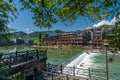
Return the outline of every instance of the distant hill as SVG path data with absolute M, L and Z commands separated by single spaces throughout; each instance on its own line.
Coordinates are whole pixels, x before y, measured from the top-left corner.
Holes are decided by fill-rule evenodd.
M 15 38 L 20 38 L 18 37 L 25 38 L 30 38 L 35 39 L 39 38 L 40 33 L 42 35 L 43 35 L 47 33 L 50 33 L 55 32 L 61 34 L 65 32 L 60 30 L 56 30 L 54 31 L 41 31 L 43 32 L 37 31 L 33 32 L 28 34 L 22 31 L 14 32 L 13 35 Z
M 13 35 L 15 38 L 23 37 L 23 38 L 27 37 L 27 33 L 20 31 L 16 32 L 14 32 Z
M 33 32 L 29 34 L 28 33 L 28 37 L 33 39 L 37 39 L 39 36 L 41 32 Z

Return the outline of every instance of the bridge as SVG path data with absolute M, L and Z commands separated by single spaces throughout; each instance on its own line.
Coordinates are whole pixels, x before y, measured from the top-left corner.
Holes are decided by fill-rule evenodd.
M 38 71 L 40 72 L 46 69 L 47 52 L 46 50 L 45 50 L 27 50 L 29 51 L 25 51 L 15 52 L 3 54 L 1 52 L 0 57 L 0 80 L 12 80 L 8 77 L 14 78 L 18 77 L 19 75 L 21 79 L 22 78 L 21 80 L 29 80 L 28 78 L 31 76 L 33 76 L 30 78 L 36 78 L 35 76 L 37 75 Z M 30 79 L 30 80 L 34 80 L 35 79 Z

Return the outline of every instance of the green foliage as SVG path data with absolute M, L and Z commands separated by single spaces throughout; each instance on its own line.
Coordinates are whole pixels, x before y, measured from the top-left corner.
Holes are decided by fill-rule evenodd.
M 12 2 L 9 0 L 5 1 L 7 0 L 1 0 L 0 3 L 0 31 L 2 32 L 6 32 L 7 28 L 8 29 L 7 25 L 9 21 L 14 19 L 16 17 L 15 12 L 17 11 L 15 7 L 14 2 Z
M 73 22 L 75 20 L 80 16 L 87 17 L 93 21 L 104 19 L 109 17 L 113 17 L 118 15 L 120 10 L 119 5 L 120 7 L 120 1 L 118 0 L 84 0 L 86 1 L 82 0 L 36 0 L 32 1 L 26 0 L 20 0 L 20 2 L 21 2 L 23 6 L 22 10 L 28 9 L 32 12 L 34 13 L 33 19 L 36 21 L 33 23 L 37 26 L 40 26 L 42 29 L 42 27 L 49 28 L 53 25 L 52 24 L 59 22 L 57 21 L 62 21 L 64 24 Z
M 43 42 L 42 45 L 43 46 L 48 46 L 48 43 L 47 42 Z
M 103 25 L 99 27 L 103 28 L 107 28 L 105 29 L 110 28 L 115 28 L 115 26 L 113 25 Z
M 109 41 L 110 47 L 114 48 L 113 52 L 114 51 L 118 51 L 116 49 L 118 48 L 120 51 L 120 21 L 116 22 L 117 23 L 113 26 L 102 26 L 100 27 L 107 28 L 112 28 L 112 31 L 111 32 L 107 32 L 103 33 L 103 38 L 107 39 Z
M 9 77 L 13 78 L 17 80 L 22 80 L 22 76 L 21 72 L 19 72 L 17 73 L 12 75 Z
M 15 12 L 17 11 L 13 1 L 11 0 L 0 0 L 0 40 L 4 38 L 2 37 L 7 38 L 7 35 L 9 31 L 10 30 L 7 26 L 10 20 L 12 20 L 13 22 L 14 18 L 16 18 Z
M 51 26 L 59 21 L 60 21 L 67 25 L 67 23 L 70 23 L 77 19 L 80 16 L 87 17 L 93 21 L 104 19 L 109 17 L 113 17 L 119 15 L 120 7 L 119 9 L 120 4 L 120 0 L 84 0 L 86 1 L 82 0 L 17 0 L 24 6 L 20 9 L 23 10 L 29 9 L 32 12 L 34 13 L 33 20 L 34 18 L 34 23 L 35 25 L 40 27 L 40 28 L 44 27 L 46 28 L 50 28 Z M 9 21 L 9 20 L 13 20 L 16 16 L 15 13 L 17 10 L 14 4 L 14 0 L 1 0 L 0 3 L 0 31 L 1 31 L 5 32 L 7 29 L 7 25 Z
M 93 21 L 104 19 L 109 17 L 113 17 L 119 15 L 120 7 L 119 9 L 120 3 L 120 1 L 118 0 L 85 0 L 87 1 L 81 0 L 30 0 L 17 0 L 24 6 L 20 9 L 23 10 L 29 9 L 32 12 L 34 13 L 33 20 L 34 18 L 34 23 L 35 25 L 40 27 L 40 28 L 44 27 L 46 28 L 50 28 L 51 26 L 59 21 L 61 21 L 65 24 L 70 23 L 77 19 L 80 16 L 87 17 Z M 16 18 L 15 13 L 17 10 L 14 4 L 14 0 L 1 0 L 0 3 L 0 31 L 1 31 L 5 32 L 7 29 L 7 25 L 9 21 L 9 20 L 13 20 L 13 19 L 15 16 Z
M 41 44 L 40 43 L 38 39 L 36 39 L 35 41 L 34 39 L 34 44 L 37 45 Z
M 17 38 L 21 37 L 22 38 L 30 38 L 34 40 L 39 39 L 41 43 L 41 39 L 43 35 L 50 32 L 55 32 L 60 34 L 65 32 L 60 30 L 56 30 L 54 31 L 44 31 L 40 32 L 38 31 L 27 34 L 27 33 L 20 31 L 11 33 L 11 35 L 10 33 L 11 37 Z
M 29 33 L 28 36 L 33 39 L 38 39 L 39 33 L 41 32 L 31 32 L 33 33 Z
M 18 32 L 16 32 L 12 33 L 15 38 L 17 38 L 21 37 L 22 38 L 26 38 L 27 37 L 27 33 L 20 31 Z

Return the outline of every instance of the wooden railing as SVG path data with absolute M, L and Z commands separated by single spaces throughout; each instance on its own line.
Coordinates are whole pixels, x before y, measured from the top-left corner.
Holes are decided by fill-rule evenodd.
M 0 74 L 4 73 L 3 74 L 6 72 L 6 76 L 8 73 L 10 75 L 18 72 L 23 71 L 27 68 L 30 68 L 28 69 L 33 68 L 34 68 L 36 64 L 40 62 L 38 61 L 46 60 L 47 58 L 47 51 L 45 50 L 32 50 L 28 51 L 24 51 L 9 53 L 7 53 L 3 54 L 5 53 L 0 54 Z
M 62 66 L 57 67 L 57 65 L 52 65 L 48 64 L 47 68 L 47 72 L 51 72 L 49 74 L 51 73 L 53 75 L 48 76 L 52 79 L 51 80 L 54 80 L 54 77 L 56 78 L 56 73 L 57 75 L 61 74 L 59 75 L 63 74 L 63 76 L 61 76 L 61 78 L 62 80 L 64 75 L 65 77 L 66 78 L 66 74 L 68 76 L 74 76 L 74 79 L 69 79 L 72 80 L 76 79 L 79 80 L 83 80 L 81 79 L 85 80 L 84 79 L 88 80 L 86 79 L 91 80 L 106 80 L 106 71 L 98 69 L 92 69 L 90 68 L 86 69 L 82 68 L 70 67 L 65 67 L 61 65 Z M 120 78 L 120 73 L 109 72 L 109 79 L 112 80 L 119 80 Z M 55 80 L 59 80 L 60 79 L 55 79 Z M 64 79 L 66 80 L 68 79 L 66 79 Z M 52 78 L 53 76 L 53 79 Z M 77 79 L 78 78 L 80 79 Z
M 72 57 L 63 62 L 56 67 L 60 67 L 62 65 L 64 67 L 74 60 L 75 59 L 80 56 L 83 52 L 78 53 L 80 54 L 75 55 Z M 48 62 L 48 64 L 49 64 L 49 63 Z
M 46 80 L 89 80 L 87 78 L 83 77 L 75 76 L 66 74 L 62 74 L 50 72 L 47 72 L 43 71 L 43 75 L 46 76 L 46 75 L 48 76 L 43 78 Z
M 29 62 L 28 61 L 36 59 L 36 60 L 41 59 L 44 57 L 46 57 L 46 50 L 32 50 L 28 51 L 24 51 L 18 52 L 17 51 L 12 53 L 2 54 L 0 54 L 0 60 L 1 58 L 0 63 L 1 63 L 0 66 L 2 67 L 3 66 L 7 66 L 11 67 L 11 66 L 25 62 Z

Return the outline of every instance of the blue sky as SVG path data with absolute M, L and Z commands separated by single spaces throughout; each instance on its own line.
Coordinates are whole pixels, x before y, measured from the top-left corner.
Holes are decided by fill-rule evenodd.
M 20 12 L 20 10 L 18 16 L 17 14 L 17 19 L 15 19 L 12 23 L 11 21 L 8 25 L 9 27 L 17 30 L 18 31 L 30 32 L 35 31 L 40 31 L 55 30 L 60 30 L 69 31 L 80 30 L 84 29 L 89 26 L 92 26 L 96 23 L 91 21 L 87 18 L 85 18 L 81 16 L 81 18 L 80 16 L 77 20 L 76 19 L 72 25 L 66 26 L 61 22 L 59 22 L 55 24 L 53 24 L 53 25 L 50 29 L 44 28 L 40 29 L 39 27 L 35 26 L 34 26 L 33 22 L 34 24 L 34 20 L 32 19 L 33 15 L 33 13 L 27 10 Z M 19 9 L 21 6 L 17 1 L 17 5 Z
M 66 31 L 80 30 L 85 28 L 89 26 L 91 26 L 95 23 L 92 22 L 88 19 L 83 17 L 79 17 L 78 19 L 74 21 L 72 25 L 66 26 L 63 24 L 65 23 L 59 22 L 55 24 L 53 24 L 53 25 L 50 29 L 44 28 L 40 29 L 39 27 L 35 26 L 34 26 L 33 22 L 34 24 L 34 20 L 32 19 L 33 13 L 27 10 L 25 11 L 19 12 L 18 16 L 17 14 L 17 19 L 16 19 L 12 22 L 10 22 L 8 26 L 11 28 L 16 29 L 18 31 L 27 31 L 25 30 L 34 31 L 42 31 L 46 30 L 44 31 L 49 30 L 68 30 Z

